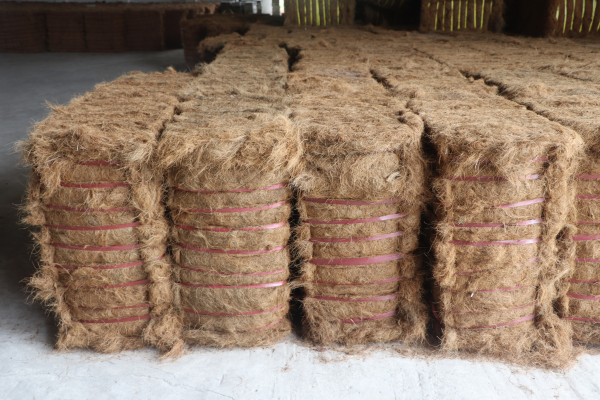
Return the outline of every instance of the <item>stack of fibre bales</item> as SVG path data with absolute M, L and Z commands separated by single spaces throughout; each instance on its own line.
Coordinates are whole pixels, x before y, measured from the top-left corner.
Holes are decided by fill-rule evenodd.
M 356 4 L 355 0 L 286 0 L 285 9 L 286 13 L 285 25 L 318 26 L 345 25 L 353 24 Z
M 448 32 L 462 30 L 474 30 L 500 32 L 504 24 L 502 15 L 504 4 L 504 0 L 432 0 L 421 2 L 421 11 L 420 32 L 437 31 L 443 31 Z
M 301 127 L 305 149 L 301 170 L 294 182 L 301 194 L 298 203 L 301 225 L 298 229 L 298 250 L 303 260 L 301 281 L 307 292 L 304 302 L 306 335 L 315 343 L 355 344 L 424 339 L 428 311 L 422 299 L 422 257 L 418 252 L 418 236 L 420 228 L 420 216 L 426 198 L 425 167 L 421 146 L 422 124 L 417 116 L 404 112 L 402 104 L 385 94 L 385 89 L 372 78 L 364 54 L 330 45 L 335 38 L 300 42 L 299 60 L 288 78 L 287 88 L 292 100 L 294 120 Z M 288 48 L 298 48 L 298 44 L 288 43 Z
M 161 132 L 174 113 L 179 100 L 173 95 L 190 81 L 187 75 L 169 71 L 155 74 L 132 73 L 111 83 L 98 85 L 94 90 L 73 100 L 66 106 L 56 107 L 47 119 L 36 125 L 23 151 L 26 162 L 32 166 L 32 176 L 25 207 L 25 222 L 34 228 L 34 236 L 40 251 L 40 269 L 30 280 L 29 284 L 35 291 L 36 298 L 51 307 L 59 323 L 58 349 L 86 347 L 105 352 L 111 352 L 153 344 L 166 350 L 177 344 L 164 333 L 173 330 L 171 269 L 167 248 L 168 225 L 164 215 L 162 180 L 163 174 L 151 162 Z
M 84 8 L 61 4 L 56 4 L 47 8 L 46 13 L 46 19 L 48 42 L 48 50 L 52 52 L 84 52 L 86 49 L 83 10 L 84 12 Z
M 8 2 L 0 4 L 0 52 L 42 52 L 46 51 L 46 26 L 44 14 L 38 5 L 32 6 L 28 8 L 21 7 L 17 4 L 12 4 Z
M 481 81 L 468 81 L 457 71 L 429 59 L 406 52 L 401 62 L 393 63 L 394 70 L 379 66 L 375 73 L 397 95 L 408 100 L 407 107 L 422 117 L 434 149 L 437 173 L 432 186 L 436 195 L 437 235 L 434 243 L 435 263 L 433 270 L 435 286 L 433 310 L 445 327 L 442 346 L 448 350 L 469 350 L 521 361 L 559 366 L 568 361 L 571 353 L 570 329 L 554 312 L 553 303 L 558 297 L 557 291 L 570 271 L 569 257 L 574 248 L 568 237 L 573 228 L 571 218 L 575 207 L 571 183 L 582 141 L 574 131 L 539 116 L 497 95 Z
M 126 15 L 126 10 L 121 7 L 99 5 L 98 7 L 94 6 L 85 9 L 84 15 L 85 33 L 87 48 L 90 52 L 122 52 L 127 51 L 127 41 L 126 34 L 127 30 Z
M 290 288 L 287 282 L 288 275 L 291 202 L 290 178 L 301 152 L 299 137 L 286 114 L 275 103 L 284 95 L 281 83 L 270 91 L 267 80 L 282 81 L 287 70 L 287 54 L 276 45 L 254 43 L 246 38 L 232 37 L 216 59 L 195 80 L 187 102 L 181 104 L 181 112 L 167 128 L 159 148 L 160 159 L 168 170 L 169 206 L 173 223 L 171 238 L 176 265 L 177 287 L 176 303 L 179 309 L 182 323 L 180 334 L 187 343 L 219 347 L 267 345 L 280 340 L 291 331 L 288 316 Z
M 159 51 L 165 49 L 165 37 L 163 20 L 164 12 L 163 10 L 150 9 L 149 7 L 142 7 L 135 5 L 128 6 L 125 16 L 127 29 L 126 38 L 127 47 L 129 51 Z

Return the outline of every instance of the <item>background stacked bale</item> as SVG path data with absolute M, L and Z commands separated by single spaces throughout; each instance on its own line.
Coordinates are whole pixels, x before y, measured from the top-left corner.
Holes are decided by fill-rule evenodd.
M 155 10 L 148 8 L 134 5 L 128 7 L 125 16 L 126 16 L 127 34 L 126 38 L 127 42 L 127 47 L 129 51 L 159 51 L 165 49 L 165 35 L 163 19 L 164 15 L 164 10 Z
M 345 25 L 349 25 L 353 23 L 355 14 L 355 0 L 286 0 L 285 7 L 286 12 L 285 25 L 318 26 Z
M 86 49 L 83 10 L 84 12 L 84 8 L 77 6 L 62 4 L 56 4 L 47 7 L 45 12 L 47 29 L 48 51 L 53 52 L 84 52 Z
M 290 258 L 287 243 L 290 236 L 291 192 L 289 185 L 292 170 L 298 162 L 301 151 L 299 138 L 286 114 L 282 102 L 287 63 L 287 53 L 275 44 L 265 43 L 250 35 L 244 38 L 230 35 L 224 48 L 213 64 L 204 67 L 187 94 L 188 101 L 181 104 L 181 112 L 167 128 L 159 149 L 160 160 L 168 171 L 169 198 L 168 203 L 173 224 L 171 237 L 175 262 L 178 294 L 176 300 L 182 323 L 181 335 L 187 343 L 219 347 L 264 345 L 276 342 L 290 332 L 288 270 Z
M 28 283 L 35 291 L 35 297 L 51 307 L 59 323 L 58 348 L 87 347 L 106 352 L 142 347 L 149 343 L 166 350 L 178 344 L 167 333 L 173 329 L 171 271 L 169 257 L 166 253 L 168 228 L 162 202 L 162 171 L 150 163 L 164 124 L 170 120 L 178 103 L 174 94 L 190 82 L 187 75 L 168 71 L 154 74 L 131 73 L 111 83 L 98 85 L 94 90 L 73 100 L 66 106 L 54 107 L 51 115 L 36 126 L 23 150 L 26 162 L 32 166 L 32 176 L 24 210 L 27 215 L 24 221 L 34 228 L 34 235 L 40 254 L 40 269 Z
M 490 354 L 513 360 L 556 366 L 568 362 L 571 352 L 570 329 L 553 311 L 553 304 L 571 269 L 569 258 L 574 248 L 568 237 L 573 230 L 574 197 L 570 184 L 582 141 L 574 131 L 539 116 L 499 96 L 481 81 L 468 81 L 456 70 L 437 63 L 429 58 L 398 48 L 395 57 L 399 62 L 380 61 L 375 73 L 393 93 L 408 100 L 407 106 L 423 118 L 435 155 L 437 174 L 433 186 L 436 196 L 437 236 L 434 243 L 435 261 L 433 272 L 435 283 L 433 311 L 445 327 L 442 345 L 447 350 L 459 349 Z
M 0 3 L 0 52 L 42 52 L 46 51 L 46 25 L 44 13 L 38 5 L 31 5 L 27 8 L 8 2 Z
M 437 31 L 443 31 L 447 32 L 463 30 L 474 30 L 500 32 L 504 24 L 503 19 L 504 0 L 433 0 L 421 2 L 420 32 Z
M 298 203 L 301 225 L 298 229 L 298 252 L 303 261 L 301 282 L 307 292 L 304 302 L 306 336 L 316 343 L 358 344 L 399 340 L 419 340 L 425 337 L 427 310 L 422 300 L 422 285 L 421 256 L 418 252 L 418 236 L 420 228 L 420 216 L 425 200 L 425 167 L 421 145 L 422 125 L 417 117 L 405 111 L 401 103 L 386 95 L 385 89 L 372 78 L 363 53 L 343 47 L 341 37 L 316 34 L 318 38 L 287 44 L 289 50 L 300 50 L 287 82 L 287 91 L 291 95 L 294 120 L 301 128 L 305 147 L 301 171 L 294 182 L 300 192 Z M 356 43 L 353 36 L 347 43 Z
M 102 6 L 96 7 L 94 4 L 93 7 L 88 7 L 84 13 L 84 18 L 86 41 L 88 51 L 93 52 L 122 52 L 127 51 L 127 33 L 126 10 L 120 7 L 108 7 Z

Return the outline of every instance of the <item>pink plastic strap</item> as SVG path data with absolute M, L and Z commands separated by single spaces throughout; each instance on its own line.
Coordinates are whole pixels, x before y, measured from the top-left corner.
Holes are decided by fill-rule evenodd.
M 490 207 L 493 209 L 497 209 L 514 208 L 518 207 L 531 205 L 545 202 L 546 198 L 535 198 L 537 199 L 528 200 L 515 203 L 506 204 L 497 206 Z
M 198 190 L 186 189 L 175 186 L 173 189 L 180 191 L 192 192 L 206 194 L 210 194 L 231 193 L 252 192 L 260 190 L 273 190 L 282 188 L 286 187 L 286 183 L 278 184 L 264 188 L 256 189 L 237 189 L 225 191 L 220 191 Z
M 135 222 L 134 223 L 120 224 L 116 225 L 102 226 L 76 226 L 54 225 L 46 225 L 47 227 L 55 229 L 67 230 L 84 231 L 100 231 L 121 229 L 125 228 L 136 227 L 142 224 Z
M 312 219 L 304 220 L 305 223 L 316 224 L 353 224 L 375 222 L 382 221 L 400 218 L 407 216 L 407 214 L 393 214 L 389 215 L 364 219 L 338 220 L 314 220 Z
M 596 200 L 600 199 L 600 196 L 596 195 L 576 195 L 575 197 L 579 199 L 589 199 Z
M 274 252 L 281 250 L 285 248 L 285 246 L 276 247 L 272 249 L 258 250 L 224 250 L 218 249 L 200 248 L 182 243 L 177 244 L 182 247 L 190 250 L 210 253 L 227 254 L 262 254 Z
M 260 284 L 244 285 L 210 285 L 194 284 L 181 281 L 181 285 L 190 287 L 211 288 L 221 289 L 240 288 L 266 288 L 277 287 L 285 285 L 286 281 L 273 282 Z
M 524 322 L 529 321 L 535 319 L 535 314 L 525 316 L 512 321 L 507 322 L 493 325 L 485 326 L 464 327 L 462 328 L 453 328 L 459 330 L 472 329 L 476 329 L 497 328 L 507 326 Z
M 365 265 L 375 264 L 397 260 L 402 258 L 406 255 L 399 253 L 384 255 L 371 257 L 353 258 L 343 258 L 321 259 L 311 259 L 310 262 L 315 265 L 344 265 L 348 266 Z
M 576 175 L 575 178 L 580 179 L 600 179 L 600 175 L 588 174 L 582 174 L 580 175 Z
M 126 287 L 133 286 L 145 285 L 146 284 L 152 283 L 152 281 L 148 279 L 145 280 L 135 281 L 106 286 L 97 287 L 77 286 L 76 287 L 72 286 L 66 286 L 70 289 L 109 289 Z
M 265 326 L 253 329 L 252 331 L 266 329 L 274 326 L 278 324 L 286 318 L 285 316 L 280 319 L 272 323 Z M 249 331 L 238 331 L 242 333 Z
M 73 250 L 92 251 L 104 252 L 107 251 L 123 251 L 137 249 L 141 246 L 137 245 L 122 245 L 108 246 L 96 247 L 84 245 L 71 245 L 59 243 L 51 243 L 51 246 L 61 248 L 69 249 Z
M 600 239 L 600 235 L 573 235 L 572 237 L 574 241 L 582 241 L 595 240 Z
M 233 213 L 242 212 L 257 211 L 266 210 L 270 209 L 277 208 L 286 204 L 287 202 L 283 201 L 278 203 L 257 207 L 232 208 L 220 209 L 189 209 L 184 211 L 195 213 Z
M 76 308 L 82 309 L 93 310 L 97 311 L 110 310 L 131 309 L 138 308 L 146 308 L 153 307 L 153 305 L 149 304 L 141 304 L 137 305 L 126 306 L 114 307 L 103 308 L 99 307 L 91 307 L 79 306 Z
M 103 270 L 116 269 L 125 268 L 144 265 L 147 262 L 141 261 L 126 263 L 122 264 L 103 266 L 92 267 L 80 266 L 68 266 L 57 264 L 55 264 L 55 267 L 60 268 L 67 270 L 75 270 L 81 268 L 88 268 L 96 270 Z M 163 256 L 162 256 L 152 261 L 160 260 L 164 258 L 164 254 Z
M 513 223 L 469 223 L 455 224 L 451 224 L 451 226 L 457 227 L 480 228 L 491 228 L 495 227 L 514 226 L 525 226 L 530 225 L 539 224 L 543 222 L 543 218 L 535 219 Z
M 88 320 L 80 320 L 74 322 L 85 323 L 118 323 L 127 322 L 138 321 L 142 320 L 151 319 L 153 317 L 150 315 L 144 315 L 140 316 L 135 316 L 122 318 L 110 319 Z
M 220 227 L 210 228 L 198 228 L 190 226 L 176 225 L 179 228 L 185 230 L 189 230 L 193 231 L 197 230 L 206 231 L 221 232 L 244 231 L 254 231 L 271 229 L 275 229 L 286 225 L 286 221 L 282 222 L 268 225 L 251 227 L 239 228 L 224 228 Z
M 464 314 L 481 314 L 493 312 L 505 311 L 509 311 L 522 309 L 538 305 L 535 301 L 534 303 L 529 304 L 512 308 L 508 309 L 501 310 L 495 311 L 485 310 L 487 311 L 465 311 L 453 310 L 445 311 L 449 313 Z
M 356 242 L 369 241 L 373 241 L 402 236 L 404 234 L 401 232 L 394 232 L 387 234 L 369 237 L 349 238 L 313 238 L 309 239 L 309 242 L 338 243 Z
M 79 165 L 90 166 L 111 166 L 120 165 L 120 161 L 91 161 L 87 162 L 80 162 L 76 163 Z
M 281 270 L 263 272 L 247 273 L 229 273 L 207 270 L 197 268 L 189 267 L 184 265 L 180 265 L 180 267 L 186 269 L 206 273 L 210 273 L 229 276 L 255 276 L 270 275 L 279 274 L 285 272 L 285 269 L 279 269 Z
M 76 188 L 88 189 L 97 188 L 124 187 L 132 186 L 130 183 L 124 182 L 115 182 L 111 183 L 101 183 L 97 184 L 79 183 L 61 183 L 60 185 L 61 187 Z
M 399 281 L 405 278 L 399 276 L 395 277 L 389 278 L 386 279 L 374 282 L 360 283 L 341 283 L 333 282 L 317 281 L 313 281 L 313 283 L 318 284 L 326 285 L 339 286 L 358 286 L 371 285 L 380 284 L 398 281 Z
M 135 208 L 124 207 L 120 207 L 104 209 L 91 209 L 77 208 L 57 205 L 47 204 L 46 207 L 49 208 L 58 210 L 78 212 L 124 212 L 135 211 Z
M 359 323 L 365 321 L 373 320 L 377 320 L 389 317 L 394 316 L 398 313 L 395 309 L 394 311 L 392 311 L 381 314 L 368 317 L 361 317 L 345 319 L 340 320 L 341 323 Z
M 476 181 L 480 182 L 495 181 L 508 181 L 508 178 L 502 177 L 446 177 L 443 179 L 458 181 Z M 540 175 L 536 174 L 534 175 L 530 175 L 520 178 L 522 180 L 535 180 L 540 178 Z
M 485 293 L 500 292 L 517 290 L 529 287 L 531 286 L 516 286 L 514 287 L 499 288 L 491 289 L 477 290 L 472 293 Z
M 511 240 L 493 241 L 479 242 L 457 241 L 448 241 L 449 244 L 469 246 L 481 246 L 504 245 L 519 245 L 534 244 L 540 242 L 542 238 L 536 238 L 532 239 Z
M 221 316 L 238 316 L 253 315 L 262 314 L 282 309 L 286 305 L 280 305 L 282 306 L 275 307 L 268 310 L 260 311 L 253 311 L 237 313 L 218 313 L 198 311 L 189 309 L 184 309 L 185 312 L 198 314 L 202 315 Z
M 363 302 L 378 301 L 382 301 L 391 300 L 400 296 L 397 293 L 392 295 L 388 295 L 375 297 L 361 298 L 354 299 L 346 298 L 335 297 L 323 296 L 312 296 L 312 298 L 319 300 L 329 301 L 350 302 Z
M 592 284 L 599 283 L 600 281 L 600 280 L 583 280 L 573 279 L 569 279 L 570 284 L 571 283 L 575 283 Z
M 401 199 L 390 199 L 372 202 L 363 201 L 345 200 L 333 200 L 329 199 L 309 198 L 304 198 L 303 201 L 316 203 L 320 203 L 342 205 L 374 205 L 395 203 L 404 201 Z
M 575 317 L 565 316 L 564 319 L 582 322 L 593 322 L 600 323 L 600 319 L 591 318 Z
M 574 260 L 577 262 L 600 262 L 600 259 L 588 258 L 575 258 Z
M 477 273 L 491 270 L 489 269 L 484 269 L 480 270 L 462 271 L 459 271 L 455 272 L 455 275 L 465 275 Z M 539 257 L 535 257 L 525 261 L 524 263 L 518 264 L 520 265 L 524 265 L 528 263 L 533 263 L 539 261 Z
M 595 296 L 583 295 L 571 293 L 567 293 L 567 297 L 583 300 L 600 301 L 600 297 Z

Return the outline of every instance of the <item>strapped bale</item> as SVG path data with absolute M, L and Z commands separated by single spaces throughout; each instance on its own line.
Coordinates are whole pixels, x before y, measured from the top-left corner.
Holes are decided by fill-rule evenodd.
M 352 25 L 354 20 L 356 3 L 355 0 L 332 0 L 326 4 L 322 1 L 316 0 L 287 0 L 285 5 L 286 13 L 285 25 L 316 26 L 343 25 Z
M 84 52 L 86 49 L 83 11 L 81 7 L 66 6 L 57 4 L 52 7 L 48 7 L 46 14 L 46 20 L 48 40 L 48 50 L 52 52 Z
M 581 147 L 581 140 L 575 132 L 548 120 L 496 95 L 495 89 L 487 87 L 482 81 L 466 81 L 459 72 L 422 56 L 413 56 L 393 65 L 393 70 L 380 67 L 376 73 L 393 92 L 408 100 L 408 107 L 422 117 L 434 149 L 438 175 L 432 184 L 436 195 L 437 233 L 434 244 L 435 262 L 433 273 L 436 285 L 433 310 L 445 327 L 442 345 L 445 350 L 464 350 L 493 355 L 510 360 L 557 367 L 571 361 L 570 327 L 554 313 L 553 305 L 570 269 L 569 254 L 573 249 L 569 236 L 573 228 L 574 199 L 570 184 Z
M 291 331 L 288 317 L 290 288 L 287 282 L 290 261 L 287 243 L 290 237 L 291 193 L 288 183 L 301 152 L 300 140 L 285 112 L 275 109 L 270 102 L 276 103 L 280 92 L 263 93 L 269 100 L 252 91 L 231 91 L 239 83 L 246 88 L 261 84 L 261 70 L 265 79 L 277 78 L 286 59 L 285 51 L 269 43 L 265 49 L 255 41 L 232 37 L 211 66 L 203 70 L 186 95 L 190 101 L 181 104 L 181 112 L 167 128 L 159 148 L 159 160 L 168 169 L 169 205 L 173 222 L 171 237 L 175 261 L 178 266 L 176 272 L 176 300 L 181 320 L 181 337 L 190 344 L 220 347 L 268 345 L 277 342 Z M 247 75 L 231 72 L 245 64 Z
M 504 0 L 431 0 L 433 1 L 422 2 L 420 32 L 437 31 L 443 31 L 448 33 L 454 31 L 467 30 L 484 32 L 489 31 L 496 32 L 500 32 L 504 25 L 503 16 Z
M 126 14 L 127 36 L 126 34 L 127 44 L 128 51 L 160 51 L 165 49 L 165 36 L 163 19 L 164 13 L 162 10 L 154 10 L 134 5 L 128 7 Z
M 86 9 L 84 13 L 85 35 L 88 51 L 93 52 L 122 52 L 127 51 L 127 33 L 126 12 L 124 8 L 120 7 L 114 7 L 104 6 L 102 7 Z
M 170 256 L 166 254 L 168 226 L 162 201 L 162 171 L 150 164 L 162 128 L 172 117 L 179 102 L 174 94 L 189 82 L 189 76 L 171 71 L 153 74 L 131 73 L 110 83 L 98 85 L 94 90 L 71 101 L 68 105 L 54 108 L 50 117 L 36 125 L 28 141 L 23 144 L 23 156 L 32 169 L 32 177 L 24 208 L 26 215 L 24 221 L 33 228 L 33 234 L 40 251 L 40 270 L 28 281 L 37 299 L 51 308 L 59 323 L 57 349 L 84 347 L 106 352 L 136 348 L 152 344 L 164 350 L 177 348 L 178 342 L 167 334 L 173 329 L 171 274 Z
M 288 92 L 292 97 L 293 119 L 302 129 L 305 148 L 301 171 L 294 181 L 300 192 L 298 203 L 301 222 L 298 232 L 297 249 L 303 262 L 301 282 L 307 292 L 304 304 L 306 335 L 315 343 L 363 344 L 369 342 L 424 340 L 427 310 L 422 300 L 421 255 L 417 253 L 420 216 L 425 200 L 425 167 L 420 141 L 422 126 L 414 115 L 405 114 L 403 123 L 393 114 L 404 111 L 402 105 L 386 95 L 385 90 L 371 76 L 363 54 L 346 50 L 342 47 L 329 48 L 332 39 L 311 45 L 310 40 L 298 43 L 301 49 L 287 83 Z M 294 44 L 288 43 L 288 48 L 295 48 Z
M 46 23 L 44 13 L 37 5 L 26 8 L 18 4 L 3 3 L 0 7 L 0 52 L 23 52 L 27 53 L 32 52 L 46 52 Z

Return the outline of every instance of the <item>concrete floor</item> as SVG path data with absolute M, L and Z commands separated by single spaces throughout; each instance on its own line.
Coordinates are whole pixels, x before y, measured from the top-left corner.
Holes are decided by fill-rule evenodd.
M 57 352 L 52 348 L 56 331 L 52 318 L 38 305 L 28 305 L 21 281 L 33 273 L 35 264 L 30 260 L 31 244 L 26 231 L 17 224 L 17 207 L 26 185 L 27 171 L 17 165 L 19 158 L 12 150 L 13 142 L 25 138 L 31 125 L 45 117 L 49 111 L 44 102 L 64 103 L 74 96 L 90 89 L 98 82 L 113 79 L 130 70 L 159 71 L 170 65 L 181 71 L 184 67 L 182 50 L 157 53 L 97 54 L 0 54 L 0 260 L 0 399 L 78 399 L 205 399 L 478 399 L 600 399 L 600 356 L 583 355 L 575 367 L 564 373 L 519 368 L 497 363 L 444 358 L 407 357 L 392 349 L 373 350 L 359 355 L 345 355 L 331 351 L 321 352 L 310 349 L 294 338 L 271 348 L 248 350 L 226 350 L 196 349 L 176 361 L 159 362 L 155 350 L 147 350 L 111 355 L 101 355 L 87 351 Z

